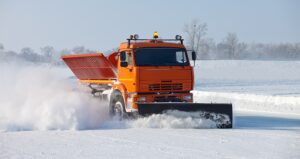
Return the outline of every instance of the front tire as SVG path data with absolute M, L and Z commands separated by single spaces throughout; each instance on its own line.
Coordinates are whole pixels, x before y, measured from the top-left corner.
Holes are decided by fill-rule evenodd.
M 116 117 L 120 119 L 120 120 L 126 117 L 127 115 L 126 111 L 125 110 L 125 106 L 123 98 L 120 94 L 117 94 L 113 96 L 111 101 L 110 108 L 110 114 L 112 117 Z

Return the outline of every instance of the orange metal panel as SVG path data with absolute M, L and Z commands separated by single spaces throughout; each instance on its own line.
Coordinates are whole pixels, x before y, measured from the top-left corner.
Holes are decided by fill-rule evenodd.
M 117 71 L 111 62 L 101 53 L 96 53 L 98 54 L 89 54 L 71 55 L 67 55 L 62 57 L 62 58 L 78 79 L 83 80 L 103 80 L 116 79 L 117 75 L 116 71 Z
M 164 47 L 181 48 L 185 48 L 184 45 L 177 43 L 164 42 L 160 41 L 157 43 L 156 43 L 152 41 L 138 42 L 134 42 L 134 41 L 130 43 L 130 47 L 129 48 L 135 48 L 152 47 Z M 121 43 L 119 48 L 120 50 L 127 49 L 128 49 L 128 44 L 127 42 L 123 42 L 125 43 Z
M 81 80 L 79 81 L 83 83 L 98 84 L 112 84 L 116 81 L 114 80 Z

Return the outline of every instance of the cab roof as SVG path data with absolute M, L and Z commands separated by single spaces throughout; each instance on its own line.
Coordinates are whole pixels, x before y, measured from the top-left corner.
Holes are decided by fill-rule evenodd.
M 119 49 L 121 50 L 125 49 L 144 48 L 148 48 L 163 47 L 180 48 L 184 48 L 185 50 L 185 46 L 183 44 L 176 42 L 167 42 L 160 40 L 147 40 L 145 41 L 131 41 L 130 43 L 126 42 L 121 43 Z

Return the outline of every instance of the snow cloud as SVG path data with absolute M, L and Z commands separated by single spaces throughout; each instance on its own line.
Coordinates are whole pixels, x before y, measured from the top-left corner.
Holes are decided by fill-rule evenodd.
M 5 130 L 29 130 L 76 129 L 91 129 L 98 128 L 100 123 L 108 119 L 107 107 L 98 100 L 94 98 L 82 88 L 78 87 L 77 82 L 67 78 L 66 73 L 68 73 L 64 68 L 52 67 L 45 65 L 23 64 L 10 63 L 8 64 L 0 64 L 0 70 L 1 74 L 0 83 L 0 129 Z

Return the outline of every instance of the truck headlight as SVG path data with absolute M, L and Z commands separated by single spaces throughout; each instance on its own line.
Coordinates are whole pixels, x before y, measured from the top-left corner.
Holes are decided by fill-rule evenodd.
M 142 96 L 140 97 L 138 97 L 137 101 L 140 102 L 146 102 L 146 97 Z
M 192 100 L 192 95 L 185 95 L 184 97 L 183 95 L 183 100 L 188 101 Z

